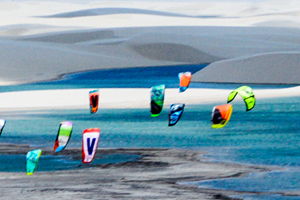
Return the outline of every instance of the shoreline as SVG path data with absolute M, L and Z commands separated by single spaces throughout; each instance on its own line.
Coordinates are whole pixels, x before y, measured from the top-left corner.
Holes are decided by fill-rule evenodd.
M 237 199 L 228 197 L 234 194 L 253 194 L 250 192 L 240 192 L 209 189 L 203 189 L 190 185 L 180 184 L 180 182 L 198 181 L 239 177 L 243 177 L 253 172 L 268 172 L 276 167 L 268 167 L 249 165 L 210 162 L 203 158 L 204 152 L 191 150 L 179 149 L 157 148 L 98 148 L 96 155 L 120 153 L 141 155 L 141 158 L 136 161 L 112 164 L 97 164 L 90 167 L 83 165 L 76 169 L 45 172 L 39 172 L 37 167 L 36 172 L 31 176 L 27 176 L 26 173 L 15 172 L 0 172 L 4 184 L 0 185 L 0 191 L 4 191 L 4 196 L 13 190 L 15 197 L 26 197 L 32 195 L 39 197 L 52 195 L 52 199 L 60 197 L 62 194 L 66 198 L 79 199 L 86 195 L 91 198 L 95 198 L 99 197 L 107 199 L 115 199 L 115 197 L 126 199 L 144 198 L 155 199 L 169 198 L 172 199 L 183 197 L 187 199 L 197 198 L 208 199 Z M 1 152 L 5 154 L 24 154 L 33 148 L 28 145 L 1 144 Z M 42 148 L 43 152 L 42 155 L 58 155 L 81 156 L 81 148 L 67 148 L 59 154 L 54 154 L 50 148 Z M 27 182 L 27 184 L 16 188 L 11 186 L 17 183 L 19 184 Z M 35 187 L 37 181 L 42 185 Z
M 86 88 L 84 89 L 62 89 L 40 90 L 21 91 L 11 92 L 1 92 L 0 97 L 2 100 L 0 107 L 0 111 L 9 112 L 35 110 L 48 110 L 71 109 L 89 109 L 89 102 L 88 95 L 89 91 L 96 88 Z M 143 108 L 149 108 L 150 98 L 150 88 L 100 88 L 100 100 L 99 109 L 120 109 Z M 190 105 L 195 105 L 221 103 L 225 104 L 228 96 L 232 89 L 218 89 L 196 88 L 190 88 L 182 94 L 178 92 L 178 88 L 166 88 L 165 93 L 164 108 L 175 102 L 181 102 Z M 295 97 L 300 96 L 300 86 L 295 86 L 295 87 L 272 89 L 254 89 L 254 95 L 257 100 L 275 98 Z

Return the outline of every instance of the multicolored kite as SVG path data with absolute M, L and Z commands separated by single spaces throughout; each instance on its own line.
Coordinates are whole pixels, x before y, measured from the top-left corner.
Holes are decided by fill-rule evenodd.
M 169 126 L 173 126 L 178 122 L 181 117 L 182 116 L 185 105 L 186 104 L 178 103 L 176 104 L 172 104 L 170 105 L 169 118 Z
M 191 72 L 182 72 L 178 74 L 179 80 L 180 81 L 179 88 L 179 92 L 184 92 L 188 87 L 190 83 L 191 77 L 192 76 Z
M 221 128 L 225 126 L 228 122 L 231 116 L 232 112 L 232 105 L 230 104 L 227 104 L 223 105 L 218 105 L 214 107 L 212 111 L 212 115 L 211 120 L 212 128 Z
M 66 122 L 61 122 L 59 128 L 55 142 L 54 148 L 54 152 L 56 153 L 61 151 L 65 148 L 69 141 L 71 136 L 73 126 L 72 122 L 68 121 L 64 121 Z
M 85 163 L 90 163 L 94 159 L 98 145 L 100 134 L 100 129 L 98 128 L 92 128 L 84 130 L 82 140 L 82 162 Z
M 156 117 L 159 116 L 163 108 L 165 92 L 165 85 L 159 85 L 151 88 L 151 105 L 150 103 L 151 109 L 150 108 L 151 115 L 152 117 Z
M 6 120 L 2 119 L 0 119 L 0 136 L 1 136 L 3 129 L 6 123 Z
M 90 106 L 90 111 L 92 114 L 97 112 L 98 108 L 99 96 L 99 90 L 94 90 L 89 92 Z

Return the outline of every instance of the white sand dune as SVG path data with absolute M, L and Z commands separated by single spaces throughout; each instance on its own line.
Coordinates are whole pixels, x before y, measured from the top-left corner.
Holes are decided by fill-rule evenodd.
M 3 35 L 0 39 L 0 84 L 4 85 L 30 82 L 53 79 L 59 77 L 63 74 L 81 71 L 112 68 L 175 65 L 184 64 L 207 63 L 223 60 L 268 53 L 289 52 L 295 52 L 299 51 L 300 32 L 298 27 L 283 28 L 300 22 L 297 16 L 299 5 L 298 1 L 279 1 L 275 3 L 267 0 L 259 2 L 214 1 L 210 2 L 205 0 L 183 2 L 179 1 L 171 2 L 123 1 L 100 1 L 83 2 L 32 1 L 0 2 L 0 35 Z M 263 67 L 260 71 L 261 82 L 268 83 L 267 76 L 269 72 Z M 217 65 L 223 62 L 218 62 L 206 68 L 212 74 L 218 71 Z M 281 70 L 280 66 L 272 68 L 275 74 L 279 74 Z M 274 28 L 274 22 L 280 20 L 288 23 L 284 24 L 280 23 Z M 238 82 L 241 80 L 219 79 L 225 82 Z M 267 65 L 268 61 L 261 59 L 260 65 Z M 193 81 L 203 81 L 197 76 L 193 77 Z M 290 71 L 295 69 L 296 65 L 291 65 Z M 282 79 L 279 83 L 291 83 Z M 47 68 L 47 74 L 43 69 Z M 247 65 L 253 68 L 252 64 Z
M 204 17 L 208 18 L 209 17 L 216 17 L 214 16 L 196 16 L 180 14 L 175 13 L 158 11 L 152 10 L 133 8 L 124 8 L 112 7 L 110 8 L 96 8 L 76 11 L 63 13 L 48 16 L 44 16 L 42 17 L 49 18 L 73 18 L 82 17 L 95 16 L 106 15 L 127 14 L 134 14 L 139 15 L 137 14 L 150 15 L 166 16 L 173 17 L 188 17 L 195 18 L 193 17 L 199 18 Z
M 69 1 L 60 2 L 58 1 L 15 1 L 11 2 L 7 1 L 1 2 L 1 19 L 10 19 L 1 21 L 1 25 L 22 24 L 42 24 L 62 26 L 92 27 L 99 26 L 106 28 L 117 27 L 147 26 L 188 25 L 194 25 L 201 26 L 205 25 L 222 26 L 249 26 L 258 23 L 267 21 L 280 19 L 285 21 L 298 22 L 297 13 L 299 10 L 299 2 L 295 0 L 289 1 L 280 0 L 275 2 L 270 0 L 254 1 L 210 1 L 206 0 L 192 1 L 112 1 L 105 1 L 99 0 L 97 1 Z M 72 13 L 75 17 L 61 20 L 45 19 L 45 17 L 56 15 L 66 16 L 68 13 Z M 102 10 L 102 15 L 99 16 L 95 15 L 95 10 Z M 159 15 L 159 13 L 169 13 L 165 16 Z M 184 16 L 192 16 L 196 19 L 189 18 Z M 200 16 L 214 16 L 209 18 Z M 123 10 L 127 10 L 126 14 Z
M 300 80 L 297 76 L 300 72 L 299 62 L 300 58 L 300 51 L 298 52 L 284 52 L 278 53 L 260 54 L 252 56 L 239 58 L 217 62 L 210 65 L 209 66 L 193 75 L 193 80 L 196 80 L 200 82 L 216 82 L 223 83 L 221 82 L 234 83 L 244 83 L 267 84 L 299 84 Z
M 53 79 L 59 77 L 63 74 L 88 70 L 130 67 L 158 66 L 203 63 L 209 63 L 221 60 L 267 53 L 290 52 L 300 51 L 299 46 L 295 40 L 299 39 L 300 31 L 297 29 L 259 28 L 241 28 L 203 27 L 150 27 L 144 28 L 101 29 L 86 31 L 76 31 L 27 36 L 0 40 L 0 58 L 1 62 L 0 69 L 3 73 L 0 74 L 0 78 L 1 82 L 7 81 L 10 82 L 21 83 Z M 273 66 L 273 73 L 280 73 L 280 68 Z M 260 65 L 269 65 L 269 60 L 262 60 Z M 268 75 L 269 71 L 265 70 L 260 72 L 261 76 Z M 195 76 L 192 81 L 203 81 Z M 42 70 L 47 67 L 47 74 Z M 230 82 L 230 80 L 222 80 L 225 82 Z M 217 70 L 211 69 L 212 73 Z M 267 82 L 262 79 L 262 82 Z M 213 63 L 217 65 L 220 63 Z

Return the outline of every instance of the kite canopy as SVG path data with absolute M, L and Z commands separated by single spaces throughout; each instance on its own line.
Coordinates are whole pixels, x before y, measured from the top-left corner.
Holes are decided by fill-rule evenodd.
M 35 150 L 29 151 L 26 156 L 27 164 L 26 162 L 26 167 L 27 175 L 32 175 L 34 172 L 36 170 L 39 159 L 40 155 L 41 156 L 42 151 L 41 149 L 37 149 Z
M 169 117 L 169 126 L 173 126 L 178 122 L 181 117 L 182 116 L 185 104 L 179 103 L 175 104 L 171 104 L 170 106 Z
M 6 123 L 6 120 L 2 119 L 0 119 L 0 136 L 1 136 L 3 129 Z
M 240 94 L 240 95 L 244 100 L 246 107 L 246 111 L 249 111 L 254 108 L 255 104 L 255 99 L 254 94 L 252 90 L 249 86 L 242 86 L 238 88 L 230 93 L 228 97 L 227 103 L 232 102 L 238 93 Z
M 179 88 L 179 92 L 184 92 L 188 87 L 190 83 L 191 77 L 192 76 L 191 72 L 182 72 L 178 74 L 179 80 L 180 81 Z
M 98 108 L 99 96 L 99 90 L 93 90 L 89 92 L 90 106 L 90 111 L 92 114 L 97 112 Z
M 218 105 L 213 108 L 212 112 L 212 116 L 211 120 L 212 128 L 221 128 L 225 126 L 228 122 L 231 116 L 232 112 L 232 105 L 230 104 L 227 104 L 223 105 Z
M 95 156 L 98 145 L 100 134 L 100 129 L 98 128 L 92 128 L 84 130 L 82 140 L 82 162 L 84 163 L 88 163 L 92 162 Z
M 68 121 L 64 121 L 66 122 L 61 122 L 59 128 L 55 142 L 54 148 L 54 152 L 56 153 L 62 151 L 67 145 L 70 139 L 72 131 L 73 126 L 72 122 Z
M 150 108 L 151 115 L 152 117 L 156 117 L 159 116 L 162 110 L 164 101 L 165 89 L 165 85 L 159 85 L 151 88 L 151 105 L 150 103 L 151 110 Z

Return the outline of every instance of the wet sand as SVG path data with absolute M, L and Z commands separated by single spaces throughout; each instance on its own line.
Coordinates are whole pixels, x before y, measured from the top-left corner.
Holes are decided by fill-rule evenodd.
M 61 171 L 47 172 L 39 172 L 37 167 L 36 172 L 31 176 L 27 176 L 26 173 L 9 173 L 1 172 L 1 182 L 0 187 L 1 195 L 0 199 L 11 199 L 13 194 L 13 199 L 233 199 L 226 196 L 236 194 L 243 194 L 243 192 L 235 192 L 227 191 L 202 189 L 192 186 L 177 184 L 183 182 L 224 178 L 241 177 L 253 172 L 263 172 L 272 170 L 272 167 L 262 167 L 247 165 L 241 165 L 217 163 L 212 163 L 203 157 L 204 152 L 188 150 L 172 149 L 140 149 L 131 148 L 129 149 L 97 149 L 97 155 L 117 154 L 133 154 L 140 155 L 142 158 L 136 161 L 114 164 L 99 164 L 95 165 L 83 164 L 78 166 L 78 169 Z M 15 145 L 1 144 L 0 151 L 4 154 L 22 154 L 26 155 L 27 151 L 34 149 L 26 145 Z M 67 148 L 58 155 L 70 155 L 76 158 L 81 157 L 81 149 L 77 148 Z M 51 149 L 45 148 L 42 155 L 54 155 Z

